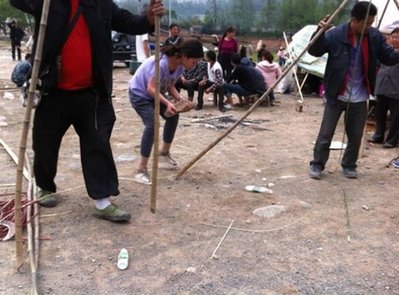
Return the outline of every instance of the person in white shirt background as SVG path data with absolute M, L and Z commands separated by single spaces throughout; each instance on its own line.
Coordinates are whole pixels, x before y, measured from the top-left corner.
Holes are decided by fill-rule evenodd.
M 150 58 L 150 50 L 149 45 L 148 34 L 144 34 L 142 35 L 136 35 L 136 57 L 138 62 L 141 63 L 145 61 L 149 56 Z

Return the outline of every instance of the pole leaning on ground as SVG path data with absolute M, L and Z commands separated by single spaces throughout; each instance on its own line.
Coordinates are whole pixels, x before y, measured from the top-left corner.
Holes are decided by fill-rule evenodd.
M 251 107 L 248 111 L 227 130 L 213 142 L 210 144 L 192 160 L 186 165 L 182 169 L 177 175 L 176 178 L 178 178 L 181 176 L 191 167 L 204 155 L 220 142 L 224 138 L 236 128 L 254 109 L 258 107 L 258 106 L 280 82 L 297 63 L 300 59 L 321 35 L 325 32 L 336 16 L 345 6 L 348 0 L 343 0 L 342 2 L 326 22 L 326 26 L 319 30 L 310 41 L 306 47 L 297 57 L 286 69 L 278 79 L 269 88 Z
M 398 0 L 394 0 L 394 2 L 396 6 L 398 9 L 399 11 L 399 4 Z
M 16 180 L 15 201 L 15 217 L 16 231 L 15 233 L 17 268 L 23 265 L 23 243 L 22 239 L 21 200 L 22 189 L 23 171 L 28 133 L 30 124 L 33 105 L 33 99 L 37 84 L 44 40 L 46 31 L 50 0 L 44 0 L 43 5 L 38 36 L 31 77 L 30 82 L 28 99 L 28 103 L 26 107 L 22 133 L 20 141 L 19 154 L 18 159 Z
M 155 64 L 154 62 L 155 70 L 155 87 L 154 110 L 154 137 L 153 154 L 152 177 L 152 182 L 150 204 L 150 211 L 155 214 L 156 208 L 157 182 L 158 174 L 158 162 L 159 144 L 160 114 L 160 16 L 155 16 L 155 35 L 156 39 L 155 58 Z M 155 1 L 158 2 L 158 0 Z

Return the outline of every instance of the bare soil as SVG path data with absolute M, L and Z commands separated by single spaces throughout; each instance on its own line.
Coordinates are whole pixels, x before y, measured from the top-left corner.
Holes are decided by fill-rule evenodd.
M 55 209 L 40 209 L 41 238 L 39 272 L 39 294 L 121 294 L 399 294 L 399 228 L 398 169 L 386 166 L 397 154 L 397 149 L 382 149 L 380 145 L 366 146 L 358 168 L 360 176 L 357 180 L 345 179 L 340 168 L 341 150 L 332 151 L 323 180 L 310 180 L 307 171 L 323 110 L 322 99 L 306 95 L 303 112 L 295 112 L 296 96 L 278 94 L 276 107 L 259 107 L 247 118 L 252 124 L 239 126 L 176 181 L 176 171 L 160 170 L 156 214 L 151 214 L 149 207 L 151 187 L 136 183 L 132 179 L 137 163 L 142 126 L 141 121 L 130 105 L 127 95 L 128 69 L 122 65 L 114 70 L 114 100 L 117 119 L 112 138 L 113 151 L 119 174 L 121 194 L 114 200 L 134 216 L 129 224 L 117 224 L 92 217 L 93 201 L 87 196 L 81 172 L 78 138 L 72 128 L 66 133 L 60 153 L 57 179 L 59 204 Z M 193 119 L 222 115 L 207 101 L 203 110 L 182 114 L 172 151 L 181 168 L 227 130 L 203 123 L 193 123 Z M 25 109 L 20 106 L 18 99 L 3 99 L 4 91 L 10 91 L 17 97 L 18 91 L 3 88 L 13 86 L 9 80 L 13 65 L 7 43 L 0 52 L 1 74 L 0 118 L 8 125 L 0 127 L 0 136 L 17 154 Z M 16 269 L 14 241 L 0 242 L 0 294 L 30 294 L 31 282 L 28 261 L 19 273 Z M 4 149 L 0 149 L 0 188 L 2 194 L 14 191 L 16 167 Z M 255 209 L 272 205 L 283 205 L 286 210 L 270 218 L 253 215 Z M 129 267 L 124 272 L 116 268 L 117 255 L 121 248 L 127 248 L 130 254 Z M 253 193 L 245 190 L 246 185 L 268 185 L 274 194 Z M 237 120 L 244 114 L 245 109 L 237 108 L 226 114 Z M 339 123 L 334 140 L 343 141 L 343 122 Z M 32 155 L 30 142 L 28 147 L 30 159 Z M 217 248 L 216 257 L 210 258 Z

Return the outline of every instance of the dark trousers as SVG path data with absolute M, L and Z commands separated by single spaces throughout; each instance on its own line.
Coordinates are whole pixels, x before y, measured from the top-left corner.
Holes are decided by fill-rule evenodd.
M 194 93 L 197 89 L 198 91 L 198 81 L 191 81 L 186 84 L 183 84 L 183 83 L 180 78 L 176 81 L 175 87 L 180 93 L 180 89 L 182 88 L 187 90 L 188 96 L 190 100 L 192 100 L 194 96 Z
M 223 85 L 221 85 L 217 87 L 213 93 L 214 97 L 214 104 L 216 107 L 216 105 L 220 108 L 222 108 L 223 107 L 224 95 Z M 203 106 L 203 98 L 205 90 L 213 85 L 215 83 L 211 83 L 208 79 L 204 85 L 199 85 L 198 90 L 198 107 L 202 108 Z
M 373 139 L 380 141 L 384 141 L 387 122 L 387 114 L 390 110 L 391 119 L 390 126 L 385 142 L 392 145 L 397 146 L 399 139 L 399 99 L 397 99 L 381 95 L 377 95 L 377 102 L 375 110 L 376 130 Z
M 87 191 L 91 199 L 99 199 L 119 194 L 118 185 L 118 178 L 110 144 L 110 138 L 115 120 L 115 114 L 111 102 L 106 99 L 99 99 L 92 88 L 78 91 L 65 91 L 57 90 L 44 97 L 36 110 L 34 119 L 33 130 L 34 170 L 37 184 L 41 189 L 56 192 L 56 186 L 54 179 L 56 175 L 59 150 L 62 139 L 68 129 L 72 124 L 79 137 L 82 168 Z
M 367 102 L 355 103 L 348 103 L 338 100 L 335 105 L 326 104 L 320 129 L 314 149 L 314 157 L 310 164 L 319 165 L 323 170 L 328 159 L 330 151 L 330 145 L 339 119 L 342 113 L 345 112 L 345 129 L 348 140 L 346 148 L 340 165 L 344 168 L 357 168 L 357 161 L 367 115 Z
M 18 41 L 11 40 L 11 44 L 12 58 L 14 61 L 16 58 L 15 51 L 17 51 L 18 59 L 19 60 L 21 60 L 21 43 L 22 42 Z
M 227 79 L 230 75 L 233 69 L 233 65 L 231 63 L 231 58 L 232 54 L 230 53 L 219 53 L 218 60 L 223 70 L 224 79 L 227 80 Z
M 151 101 L 146 98 L 135 96 L 129 89 L 129 96 L 131 103 L 133 107 L 137 113 L 141 118 L 145 126 L 141 140 L 141 156 L 148 158 L 150 156 L 154 138 L 154 101 Z M 165 117 L 166 106 L 160 103 L 160 114 L 165 120 L 163 135 L 163 141 L 167 143 L 172 143 L 178 125 L 179 117 L 179 113 L 171 117 Z

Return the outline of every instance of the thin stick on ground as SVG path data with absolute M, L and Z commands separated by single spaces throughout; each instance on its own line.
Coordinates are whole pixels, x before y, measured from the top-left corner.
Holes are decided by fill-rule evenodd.
M 201 158 L 229 134 L 247 117 L 267 98 L 269 94 L 280 82 L 298 62 L 300 59 L 307 51 L 314 42 L 325 32 L 336 16 L 345 6 L 348 0 L 344 0 L 338 7 L 331 16 L 326 22 L 326 26 L 319 30 L 313 37 L 308 44 L 304 49 L 297 57 L 286 69 L 282 74 L 256 102 L 249 108 L 247 112 L 228 129 L 213 142 L 210 144 L 192 160 L 181 169 L 176 178 L 179 178 Z
M 160 111 L 160 17 L 156 15 L 155 20 L 155 35 L 156 39 L 155 60 L 155 87 L 154 110 L 154 137 L 153 154 L 152 177 L 151 195 L 150 202 L 150 211 L 155 214 L 156 208 L 157 182 L 158 174 L 158 161 L 159 145 Z
M 225 233 L 217 246 L 214 251 L 211 257 L 209 258 L 212 259 L 215 257 L 216 253 L 226 237 L 234 222 L 234 220 L 232 220 L 229 226 L 225 232 Z
M 348 204 L 348 200 L 346 194 L 345 189 L 343 189 L 343 197 L 345 213 L 346 222 L 347 230 L 347 239 L 349 243 L 351 240 L 351 229 L 350 220 Z

